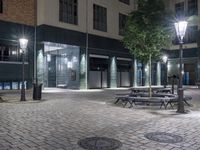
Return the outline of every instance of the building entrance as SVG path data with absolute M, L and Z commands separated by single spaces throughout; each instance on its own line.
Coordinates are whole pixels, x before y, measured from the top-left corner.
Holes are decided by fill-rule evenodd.
M 44 50 L 45 51 L 44 56 L 44 86 L 47 87 L 69 88 L 79 88 L 79 47 L 75 46 L 61 44 L 51 43 L 47 42 L 49 43 L 45 43 Z
M 98 88 L 107 88 L 108 86 L 108 58 L 98 58 L 90 57 L 90 63 L 89 80 L 89 88 L 93 89 Z
M 117 87 L 130 87 L 131 85 L 131 61 L 126 61 L 118 60 L 117 71 Z

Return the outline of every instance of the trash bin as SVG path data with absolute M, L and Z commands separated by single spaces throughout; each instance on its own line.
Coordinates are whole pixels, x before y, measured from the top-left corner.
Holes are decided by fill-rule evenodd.
M 42 86 L 42 84 L 35 84 L 34 82 L 33 87 L 33 100 L 41 100 Z

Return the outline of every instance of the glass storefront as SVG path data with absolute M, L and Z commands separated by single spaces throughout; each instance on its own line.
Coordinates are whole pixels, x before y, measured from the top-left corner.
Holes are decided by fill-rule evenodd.
M 53 43 L 45 42 L 44 49 L 44 86 L 47 87 L 69 88 L 79 88 L 79 56 L 80 48 L 77 46 Z

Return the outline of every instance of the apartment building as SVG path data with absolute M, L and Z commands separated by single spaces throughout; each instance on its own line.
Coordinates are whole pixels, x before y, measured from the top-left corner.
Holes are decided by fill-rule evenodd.
M 123 37 L 123 31 L 127 16 L 131 12 L 137 9 L 136 0 L 43 0 L 0 0 L 0 70 L 0 89 L 19 89 L 21 84 L 22 62 L 18 39 L 24 35 L 30 41 L 26 53 L 25 73 L 26 77 L 27 88 L 31 87 L 36 78 L 45 87 L 54 87 L 83 89 L 90 88 L 104 88 L 129 87 L 135 85 L 148 85 L 148 72 L 145 66 L 134 60 L 127 49 L 125 49 L 121 41 Z M 184 58 L 185 84 L 193 84 L 196 80 L 200 79 L 200 56 L 197 41 L 197 32 L 199 29 L 199 20 L 194 19 L 189 25 L 184 43 Z M 166 3 L 169 10 L 176 13 L 177 20 L 185 16 L 189 17 L 199 16 L 199 1 L 195 0 L 182 1 L 168 0 Z M 175 38 L 172 46 L 166 51 L 169 56 L 168 69 L 168 76 L 178 73 L 178 44 Z M 159 62 L 155 62 L 152 67 L 152 84 L 157 85 L 164 83 L 164 66 Z
M 127 49 L 125 49 L 121 41 L 126 18 L 128 14 L 136 9 L 136 0 L 57 0 L 37 0 L 37 42 L 38 40 L 37 48 L 38 54 L 37 56 L 38 80 L 44 84 L 44 87 L 82 88 L 87 88 L 128 87 L 133 85 L 133 67 L 134 65 L 132 57 Z
M 113 0 L 109 1 L 105 0 L 14 0 L 0 0 L 0 85 L 0 89 L 8 90 L 11 89 L 20 89 L 22 77 L 22 57 L 19 45 L 19 38 L 25 37 L 29 40 L 28 47 L 26 51 L 25 73 L 26 87 L 30 88 L 37 77 L 37 79 L 45 87 L 83 88 L 99 88 L 110 87 L 131 86 L 133 81 L 132 73 L 133 69 L 132 58 L 121 42 L 126 19 L 128 14 L 132 11 L 136 9 L 135 1 L 131 0 Z
M 0 89 L 8 90 L 13 89 L 19 89 L 21 84 L 22 78 L 22 57 L 21 52 L 19 46 L 19 39 L 23 36 L 29 39 L 29 42 L 27 50 L 25 53 L 26 57 L 25 64 L 25 76 L 26 84 L 27 88 L 31 86 L 33 79 L 33 55 L 34 51 L 33 46 L 34 36 L 35 14 L 35 4 L 34 0 L 0 0 Z
M 187 85 L 194 85 L 195 83 L 196 82 L 200 80 L 200 61 L 199 40 L 200 18 L 199 20 L 200 12 L 200 0 L 169 0 L 167 4 L 167 6 L 171 12 L 175 14 L 175 21 L 186 19 L 189 23 L 187 28 L 186 33 L 184 40 L 184 44 L 183 48 L 184 48 L 183 54 L 184 72 L 184 84 Z M 179 58 L 179 49 L 178 40 L 175 38 L 172 43 L 174 43 L 172 45 L 167 52 L 169 56 L 168 69 L 168 76 L 177 75 L 178 75 L 178 71 L 179 65 L 178 66 Z

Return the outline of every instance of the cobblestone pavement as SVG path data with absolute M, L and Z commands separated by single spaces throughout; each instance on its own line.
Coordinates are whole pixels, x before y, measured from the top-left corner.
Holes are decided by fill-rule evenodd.
M 81 91 L 61 90 L 55 94 L 53 90 L 46 90 L 43 95 L 44 100 L 37 102 L 24 102 L 0 103 L 0 150 L 82 150 L 77 144 L 78 141 L 87 137 L 99 136 L 117 139 L 123 143 L 123 146 L 118 150 L 200 150 L 200 89 L 188 89 L 185 93 L 193 96 L 192 107 L 186 107 L 191 111 L 187 114 L 177 114 L 175 110 L 161 110 L 156 106 L 147 106 L 149 107 L 138 106 L 130 109 L 128 108 L 123 108 L 119 105 L 114 105 L 114 93 L 126 93 L 128 90 L 101 90 Z M 163 132 L 172 133 L 183 137 L 183 142 L 171 144 L 151 141 L 145 138 L 143 135 L 150 132 Z M 16 93 L 12 95 L 17 99 L 16 96 L 20 97 Z

